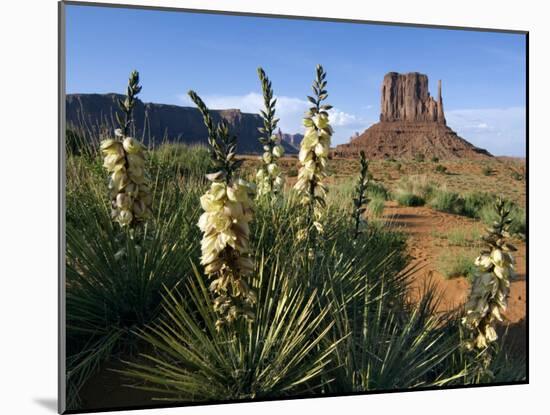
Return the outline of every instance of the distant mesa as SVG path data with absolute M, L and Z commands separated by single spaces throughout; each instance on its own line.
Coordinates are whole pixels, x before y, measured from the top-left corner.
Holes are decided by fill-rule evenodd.
M 279 127 L 277 134 L 280 137 L 281 141 L 291 146 L 295 149 L 297 150 L 300 148 L 300 144 L 304 136 L 304 135 L 299 133 L 293 134 L 287 133 L 283 133 Z
M 430 96 L 427 75 L 416 72 L 404 74 L 389 72 L 384 77 L 381 90 L 381 108 L 380 121 L 369 128 L 346 144 L 338 145 L 333 152 L 334 155 L 343 157 L 356 156 L 361 150 L 365 151 L 367 157 L 373 159 L 396 158 L 413 158 L 419 155 L 426 157 L 437 157 L 441 159 L 470 158 L 478 159 L 492 157 L 488 151 L 477 147 L 457 135 L 452 129 L 447 126 L 443 107 L 442 88 L 441 81 L 438 82 L 438 95 L 437 100 Z
M 165 141 L 192 144 L 207 144 L 207 131 L 200 113 L 196 108 L 153 103 L 147 103 L 137 100 L 134 112 L 135 124 L 135 135 L 147 144 L 153 144 L 157 145 Z M 111 134 L 116 126 L 115 114 L 118 110 L 117 98 L 124 98 L 121 94 L 68 94 L 66 98 L 66 118 L 67 128 L 82 131 L 90 132 L 92 136 L 97 137 L 105 131 Z M 242 154 L 262 153 L 263 149 L 258 139 L 259 135 L 258 128 L 263 126 L 262 118 L 257 114 L 244 113 L 237 109 L 211 110 L 213 119 L 216 123 L 222 118 L 226 119 L 230 126 L 231 133 L 238 136 L 237 151 Z M 287 154 L 295 154 L 298 150 L 292 145 L 283 140 L 283 145 Z

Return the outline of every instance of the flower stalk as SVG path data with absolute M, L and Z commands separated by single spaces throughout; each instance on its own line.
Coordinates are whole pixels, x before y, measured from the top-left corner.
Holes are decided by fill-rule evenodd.
M 213 306 L 219 317 L 216 323 L 217 330 L 240 319 L 250 322 L 254 319 L 253 305 L 256 301 L 256 295 L 246 280 L 254 272 L 254 263 L 249 254 L 249 224 L 253 218 L 252 199 L 254 192 L 253 186 L 241 179 L 236 179 L 235 174 L 242 161 L 236 159 L 236 137 L 230 135 L 227 122 L 223 119 L 215 126 L 208 109 L 199 96 L 193 91 L 189 91 L 189 95 L 200 111 L 207 129 L 210 155 L 217 170 L 205 177 L 211 182 L 209 190 L 199 199 L 204 212 L 197 223 L 203 234 L 201 245 L 201 263 L 207 276 L 212 279 L 210 290 L 214 296 Z
M 469 297 L 465 307 L 465 313 L 462 319 L 462 324 L 466 330 L 464 345 L 467 350 L 475 350 L 481 354 L 481 368 L 485 374 L 491 375 L 488 367 L 491 361 L 490 345 L 497 340 L 496 323 L 503 320 L 502 316 L 506 309 L 510 288 L 510 281 L 514 275 L 514 259 L 511 252 L 518 250 L 506 240 L 510 237 L 509 228 L 511 222 L 510 211 L 503 200 L 498 199 L 495 204 L 495 209 L 499 218 L 487 230 L 487 234 L 483 236 L 484 246 L 479 256 L 474 260 L 478 271 L 474 277 Z
M 353 239 L 356 240 L 361 233 L 360 226 L 361 228 L 361 223 L 367 224 L 364 215 L 369 200 L 365 197 L 370 179 L 369 178 L 368 169 L 369 163 L 363 150 L 360 150 L 360 176 L 356 188 L 356 196 L 353 200 L 354 208 L 353 218 L 354 220 L 354 228 Z
M 115 138 L 101 141 L 100 150 L 105 159 L 103 165 L 110 175 L 109 187 L 111 202 L 111 217 L 123 227 L 128 227 L 132 228 L 148 219 L 152 214 L 152 197 L 149 180 L 145 166 L 145 150 L 143 145 L 135 139 L 127 135 L 130 126 L 133 121 L 132 117 L 137 95 L 141 90 L 139 83 L 139 75 L 137 71 L 132 71 L 129 78 L 126 98 L 118 101 L 120 108 L 124 115 L 123 119 L 118 112 L 115 116 L 120 126 L 115 131 Z
M 326 169 L 333 130 L 330 125 L 328 111 L 333 107 L 322 103 L 328 96 L 326 88 L 326 73 L 321 65 L 317 65 L 316 72 L 316 77 L 312 87 L 315 96 L 307 96 L 308 100 L 312 105 L 306 113 L 303 123 L 306 128 L 305 135 L 300 144 L 299 161 L 301 165 L 298 175 L 298 179 L 294 187 L 300 196 L 300 204 L 307 209 L 307 214 L 305 224 L 298 237 L 315 239 L 315 233 L 323 233 L 322 217 L 327 204 L 325 200 L 328 189 L 324 181 L 327 175 Z
M 266 195 L 274 196 L 280 192 L 285 184 L 279 167 L 277 161 L 284 153 L 284 149 L 280 142 L 280 137 L 274 133 L 276 129 L 279 119 L 275 117 L 275 110 L 276 100 L 273 96 L 273 91 L 271 82 L 262 68 L 258 68 L 258 75 L 261 83 L 264 101 L 264 109 L 260 110 L 263 120 L 263 127 L 257 128 L 261 135 L 258 139 L 263 146 L 263 153 L 260 159 L 261 164 L 256 174 L 257 192 L 257 197 L 260 198 Z

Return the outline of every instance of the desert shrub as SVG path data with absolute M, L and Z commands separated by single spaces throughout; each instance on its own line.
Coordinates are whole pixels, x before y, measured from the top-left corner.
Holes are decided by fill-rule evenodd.
M 477 254 L 476 250 L 466 250 L 464 251 L 443 251 L 439 256 L 437 260 L 437 270 L 446 278 L 452 279 L 450 278 L 464 277 L 468 279 L 472 278 L 476 269 L 474 264 L 474 260 Z
M 377 196 L 373 196 L 369 201 L 368 207 L 367 210 L 370 216 L 375 218 L 379 218 L 382 217 L 384 209 L 385 202 L 384 198 Z
M 525 179 L 524 175 L 520 173 L 519 172 L 514 170 L 511 174 L 512 179 L 519 181 L 521 181 Z
M 421 153 L 418 153 L 414 155 L 413 159 L 417 162 L 424 162 L 425 160 L 425 155 Z
M 339 206 L 347 210 L 351 209 L 353 200 L 356 183 L 356 179 L 349 177 L 347 178 L 338 180 L 338 181 L 330 186 L 327 196 L 327 204 L 335 206 Z M 367 185 L 366 194 L 368 199 L 379 199 L 388 200 L 390 197 L 390 193 L 381 182 L 370 180 Z
M 470 247 L 479 245 L 481 236 L 479 232 L 475 229 L 467 229 L 460 227 L 461 228 L 452 229 L 445 235 L 449 245 L 452 246 L 457 246 Z
M 368 184 L 367 189 L 367 196 L 371 199 L 377 199 L 388 200 L 389 196 L 389 194 L 387 190 L 381 182 L 376 182 L 371 180 Z
M 447 167 L 444 166 L 440 164 L 439 164 L 435 167 L 434 171 L 437 173 L 443 174 L 447 174 L 448 172 Z
M 482 174 L 485 176 L 491 176 L 493 173 L 493 169 L 489 166 L 484 166 L 482 169 Z
M 437 189 L 439 190 L 434 191 L 428 203 L 430 207 L 437 210 L 446 212 L 459 214 L 463 211 L 464 201 L 459 194 L 442 189 Z
M 478 218 L 480 210 L 485 206 L 494 202 L 494 196 L 487 193 L 479 192 L 471 192 L 467 193 L 463 196 L 464 204 L 462 213 L 466 216 L 474 218 Z
M 413 207 L 422 206 L 425 204 L 425 199 L 417 195 L 410 193 L 400 193 L 396 195 L 396 200 L 400 205 Z
M 413 176 L 404 177 L 398 183 L 394 192 L 394 198 L 400 205 L 409 206 L 423 206 L 433 193 L 435 188 L 433 183 L 429 182 L 426 176 L 413 175 Z
M 436 163 L 440 162 L 439 161 L 439 158 L 435 156 L 434 155 L 431 159 L 431 162 Z
M 298 171 L 296 167 L 292 167 L 287 170 L 286 175 L 289 177 L 297 177 L 298 175 Z

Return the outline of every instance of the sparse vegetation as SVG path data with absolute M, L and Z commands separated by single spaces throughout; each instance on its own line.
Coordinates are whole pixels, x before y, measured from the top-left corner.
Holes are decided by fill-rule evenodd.
M 511 177 L 515 180 L 519 181 L 523 181 L 525 179 L 524 175 L 515 170 L 513 170 L 511 174 Z
M 434 171 L 437 173 L 442 174 L 448 174 L 448 168 L 440 164 L 439 164 L 435 167 Z
M 475 254 L 474 250 L 462 250 L 458 251 L 443 251 L 437 259 L 437 267 L 441 274 L 447 278 L 451 279 L 453 278 L 464 277 L 468 279 L 472 278 L 475 271 L 475 267 L 472 259 Z
M 401 179 L 396 188 L 394 194 L 395 198 L 400 205 L 407 206 L 421 206 L 425 204 L 426 200 L 430 198 L 434 191 L 434 185 L 428 180 L 426 176 L 409 176 Z

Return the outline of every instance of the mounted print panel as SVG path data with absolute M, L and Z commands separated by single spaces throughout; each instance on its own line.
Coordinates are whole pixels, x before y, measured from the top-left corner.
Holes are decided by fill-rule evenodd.
M 527 203 L 527 32 L 283 16 L 60 2 L 61 267 L 60 272 L 60 413 L 209 404 L 527 383 Z

